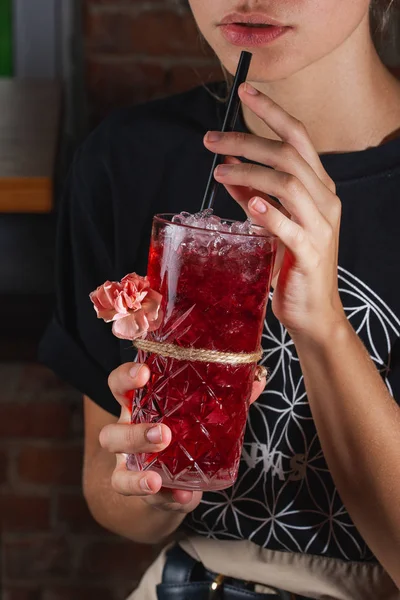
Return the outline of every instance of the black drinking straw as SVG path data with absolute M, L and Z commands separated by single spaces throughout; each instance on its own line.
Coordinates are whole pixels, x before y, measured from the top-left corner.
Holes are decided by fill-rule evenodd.
M 246 51 L 242 51 L 233 83 L 221 132 L 233 131 L 235 126 L 240 106 L 240 100 L 238 94 L 238 89 L 241 84 L 245 82 L 249 70 L 252 54 Z M 213 161 L 206 189 L 201 207 L 201 211 L 207 208 L 212 208 L 220 185 L 214 178 L 214 171 L 217 166 L 223 162 L 225 156 L 216 154 Z

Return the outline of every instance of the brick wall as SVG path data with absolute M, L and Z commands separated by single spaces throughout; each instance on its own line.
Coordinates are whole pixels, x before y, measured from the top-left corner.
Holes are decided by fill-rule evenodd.
M 84 22 L 86 83 L 90 115 L 97 120 L 103 116 L 114 106 L 138 103 L 154 98 L 179 92 L 212 80 L 222 78 L 221 71 L 213 53 L 200 37 L 186 0 L 84 0 Z
M 47 369 L 33 365 L 0 363 L 1 394 L 0 399 L 0 511 L 1 559 L 0 597 L 5 600 L 124 600 L 134 587 L 144 570 L 154 557 L 156 550 L 150 546 L 137 545 L 107 533 L 91 517 L 81 493 L 82 432 L 82 403 L 80 395 L 62 383 Z

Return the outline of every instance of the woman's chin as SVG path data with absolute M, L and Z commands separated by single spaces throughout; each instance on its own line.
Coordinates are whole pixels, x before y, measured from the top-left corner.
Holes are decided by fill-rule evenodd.
M 253 52 L 253 57 L 248 76 L 248 80 L 254 83 L 272 83 L 287 79 L 294 75 L 305 67 L 305 64 L 300 64 L 299 60 L 295 61 L 286 56 L 281 55 L 269 56 L 264 55 L 259 51 Z M 229 53 L 219 53 L 219 57 L 226 70 L 234 77 L 238 62 L 238 57 L 233 52 Z

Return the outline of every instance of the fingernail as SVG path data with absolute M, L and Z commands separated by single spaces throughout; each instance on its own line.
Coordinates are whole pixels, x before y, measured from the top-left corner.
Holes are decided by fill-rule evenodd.
M 267 208 L 266 204 L 262 199 L 258 198 L 254 198 L 250 203 L 250 207 L 257 212 L 262 214 L 267 212 Z
M 209 142 L 217 142 L 221 140 L 222 139 L 222 135 L 220 132 L 216 131 L 211 131 L 207 133 L 206 137 L 206 141 Z
M 141 364 L 135 364 L 129 371 L 129 375 L 133 378 L 135 378 L 138 374 L 143 365 Z
M 140 480 L 139 484 L 142 490 L 146 492 L 150 492 L 151 493 L 152 491 L 149 485 L 148 484 L 147 479 L 148 478 L 144 477 Z
M 149 442 L 154 444 L 158 444 L 162 442 L 162 430 L 160 425 L 158 425 L 151 428 L 146 431 L 146 437 Z
M 216 168 L 215 173 L 216 175 L 221 176 L 226 175 L 230 172 L 232 171 L 233 165 L 229 165 L 223 164 L 225 165 L 220 165 Z
M 250 84 L 248 83 L 246 83 L 244 88 L 246 93 L 247 93 L 254 96 L 257 95 L 259 95 L 260 92 Z

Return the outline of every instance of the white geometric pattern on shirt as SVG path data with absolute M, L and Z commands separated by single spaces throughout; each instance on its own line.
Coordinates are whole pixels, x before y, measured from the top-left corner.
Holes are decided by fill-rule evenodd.
M 200 534 L 219 539 L 249 539 L 261 546 L 279 550 L 327 555 L 348 560 L 368 560 L 373 558 L 351 520 L 339 497 L 326 465 L 311 416 L 298 359 L 293 343 L 284 327 L 273 317 L 270 302 L 263 335 L 264 363 L 272 370 L 266 390 L 250 411 L 238 480 L 231 489 L 205 494 L 200 505 L 187 520 L 187 525 Z M 340 266 L 338 272 L 340 294 L 347 317 L 363 341 L 390 391 L 388 376 L 390 370 L 391 350 L 394 340 L 400 336 L 400 321 L 387 305 L 365 284 Z

